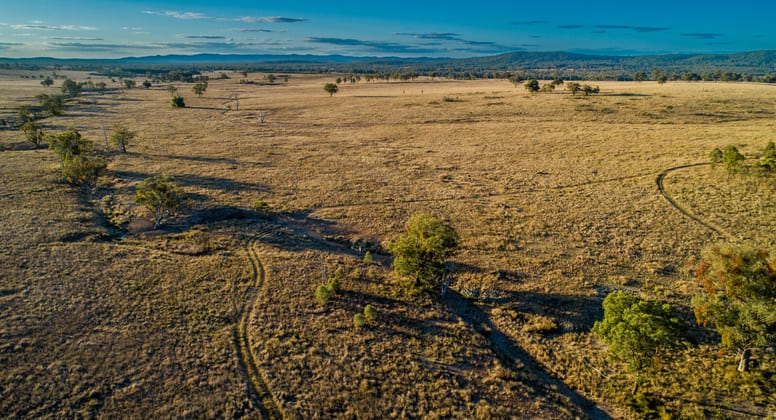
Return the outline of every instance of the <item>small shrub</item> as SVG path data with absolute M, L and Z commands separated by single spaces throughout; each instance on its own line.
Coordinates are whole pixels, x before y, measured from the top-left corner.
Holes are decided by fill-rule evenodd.
M 38 124 L 37 124 L 32 120 L 28 120 L 22 127 L 26 140 L 30 142 L 37 147 L 42 142 L 45 137 L 45 135 L 43 131 Z
M 251 204 L 250 208 L 254 211 L 258 213 L 263 216 L 265 216 L 269 215 L 270 211 L 270 207 L 268 203 L 266 201 L 262 200 L 256 200 Z
M 333 293 L 328 286 L 324 285 L 319 285 L 315 291 L 315 299 L 317 303 L 321 306 L 326 306 L 328 303 Z
M 176 108 L 185 108 L 185 104 L 184 99 L 182 96 L 178 95 L 173 95 L 171 98 L 171 107 Z
M 712 167 L 716 167 L 716 165 L 722 164 L 724 160 L 723 157 L 723 153 L 721 149 L 717 147 L 717 148 L 713 149 L 709 155 L 710 160 Z
M 371 305 L 366 305 L 364 308 L 363 313 L 363 317 L 366 322 L 370 324 L 372 324 L 376 322 L 377 318 L 377 312 L 375 308 Z
M 105 158 L 101 156 L 89 154 L 83 155 L 76 155 L 65 161 L 62 167 L 62 171 L 65 181 L 73 185 L 82 186 L 91 186 L 95 184 L 98 178 L 105 170 L 107 166 L 107 162 Z
M 463 100 L 458 97 L 456 97 L 444 96 L 443 99 L 444 102 L 463 102 Z
M 361 328 L 365 326 L 366 322 L 363 315 L 360 313 L 358 313 L 354 315 L 353 321 L 354 323 L 354 327 L 359 328 Z
M 744 168 L 743 162 L 745 158 L 738 150 L 734 145 L 728 145 L 723 150 L 723 162 L 726 170 L 731 173 L 741 172 Z
M 144 206 L 150 210 L 154 219 L 154 228 L 157 229 L 165 218 L 172 216 L 184 205 L 184 197 L 182 192 L 178 186 L 168 178 L 163 176 L 155 176 L 146 179 L 139 184 L 136 191 L 135 200 L 136 203 Z
M 344 277 L 344 268 L 340 266 L 335 271 L 334 276 L 328 279 L 327 286 L 334 294 L 338 293 L 340 289 L 340 282 Z
M 136 135 L 134 132 L 130 131 L 127 127 L 119 125 L 115 127 L 110 139 L 113 144 L 119 148 L 122 152 L 126 153 L 127 151 L 126 146 L 132 142 Z
M 373 264 L 374 260 L 372 254 L 371 255 L 370 251 L 366 251 L 366 252 L 363 259 L 363 263 L 369 265 Z

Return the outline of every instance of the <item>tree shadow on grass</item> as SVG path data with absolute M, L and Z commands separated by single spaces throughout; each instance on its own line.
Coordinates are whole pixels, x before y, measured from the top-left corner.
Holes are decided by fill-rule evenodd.
M 523 365 L 538 389 L 545 389 L 547 394 L 559 393 L 566 397 L 581 413 L 592 419 L 611 419 L 609 415 L 598 407 L 595 403 L 568 387 L 565 383 L 546 372 L 542 365 L 529 353 L 520 347 L 511 337 L 500 331 L 481 308 L 467 300 L 459 294 L 453 291 L 449 291 L 442 300 L 447 308 L 465 322 L 470 325 L 488 341 L 492 350 L 508 367 L 517 362 Z
M 172 181 L 185 188 L 199 188 L 235 192 L 270 193 L 270 188 L 266 185 L 208 176 L 189 174 L 171 175 Z M 131 181 L 140 181 L 157 174 L 148 174 L 139 172 L 116 170 L 110 172 L 114 177 Z

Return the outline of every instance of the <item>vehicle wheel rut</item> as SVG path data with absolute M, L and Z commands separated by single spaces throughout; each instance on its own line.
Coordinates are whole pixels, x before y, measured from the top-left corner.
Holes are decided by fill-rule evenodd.
M 248 331 L 248 326 L 256 305 L 256 298 L 259 290 L 264 284 L 266 273 L 255 249 L 255 240 L 251 240 L 245 248 L 253 271 L 252 283 L 247 290 L 245 301 L 239 313 L 239 321 L 234 330 L 234 344 L 237 351 L 238 363 L 241 369 L 249 379 L 248 385 L 251 401 L 259 412 L 262 418 L 269 419 L 283 419 L 282 412 L 270 392 L 267 381 L 259 368 L 251 348 L 251 341 Z
M 720 227 L 712 224 L 704 220 L 693 214 L 678 202 L 665 190 L 664 181 L 668 174 L 675 171 L 689 168 L 708 165 L 708 163 L 697 163 L 693 164 L 682 165 L 669 168 L 663 171 L 657 176 L 656 181 L 657 186 L 660 193 L 670 204 L 682 214 L 721 236 L 729 240 L 733 240 L 733 236 Z

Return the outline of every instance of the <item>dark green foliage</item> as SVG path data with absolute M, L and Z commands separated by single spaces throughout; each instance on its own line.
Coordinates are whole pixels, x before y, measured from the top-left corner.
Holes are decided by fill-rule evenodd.
M 73 185 L 86 186 L 91 186 L 95 184 L 98 178 L 105 170 L 107 166 L 106 159 L 93 153 L 93 145 L 91 141 L 82 138 L 79 132 L 75 128 L 71 127 L 64 132 L 49 137 L 49 148 L 55 152 L 60 158 L 62 162 L 62 171 L 65 181 Z
M 333 83 L 326 83 L 324 86 L 324 90 L 332 96 L 336 93 L 338 92 L 338 88 L 337 84 Z
M 364 315 L 360 313 L 356 313 L 354 316 L 353 320 L 354 324 L 354 327 L 359 328 L 361 328 L 365 326 L 366 322 Z
M 98 178 L 105 170 L 107 166 L 107 160 L 101 156 L 93 154 L 77 154 L 63 163 L 62 171 L 65 181 L 71 184 L 81 186 L 93 186 L 96 182 Z
M 269 205 L 266 201 L 262 200 L 256 200 L 251 204 L 250 208 L 262 216 L 267 216 L 270 214 L 271 210 Z
M 146 207 L 151 211 L 154 221 L 154 227 L 158 228 L 164 219 L 173 216 L 182 207 L 184 200 L 183 194 L 179 187 L 167 177 L 163 176 L 155 176 L 146 179 L 138 185 L 135 196 L 135 202 Z
M 373 264 L 374 260 L 372 255 L 370 251 L 366 251 L 364 255 L 363 262 L 365 264 L 369 265 Z
M 182 96 L 177 95 L 173 95 L 171 98 L 171 107 L 176 108 L 185 108 L 185 104 L 184 99 Z
M 321 306 L 326 306 L 328 303 L 333 293 L 326 285 L 318 285 L 315 291 L 315 298 L 317 303 Z
M 59 116 L 64 114 L 65 105 L 63 96 L 59 95 L 40 94 L 36 96 L 36 97 L 42 109 L 46 112 L 53 116 Z
M 568 82 L 566 85 L 566 90 L 571 91 L 573 96 L 574 95 L 582 89 L 582 87 L 580 83 L 574 82 Z
M 80 95 L 81 91 L 81 85 L 74 81 L 70 79 L 66 79 L 63 83 L 61 89 L 62 93 L 71 98 Z
M 50 87 L 54 82 L 51 78 L 47 76 L 44 80 L 40 82 L 42 86 L 46 87 Z
M 29 120 L 22 126 L 22 130 L 25 134 L 25 138 L 37 147 L 43 140 L 45 136 L 43 131 L 38 124 L 36 124 L 34 120 Z
M 540 88 L 538 80 L 534 79 L 533 79 L 526 81 L 524 84 L 525 89 L 532 93 L 539 92 Z
M 589 85 L 583 85 L 581 89 L 586 97 L 587 96 L 591 94 L 597 94 L 600 92 L 600 88 L 598 86 L 594 87 L 593 87 Z
M 339 293 L 340 287 L 340 283 L 343 279 L 345 275 L 344 268 L 340 265 L 335 271 L 334 275 L 330 278 L 329 278 L 326 286 L 330 289 L 333 294 Z
M 79 132 L 74 127 L 70 127 L 66 131 L 49 137 L 49 149 L 53 150 L 60 158 L 63 164 L 75 156 L 87 154 L 91 153 L 93 149 L 93 145 L 91 141 L 82 138 Z
M 638 71 L 633 74 L 633 80 L 637 82 L 641 82 L 645 80 L 646 80 L 647 76 L 645 72 L 641 71 Z
M 592 331 L 601 337 L 608 345 L 610 354 L 626 362 L 629 368 L 634 371 L 642 371 L 654 360 L 663 356 L 664 352 L 677 344 L 678 339 L 683 327 L 670 305 L 644 299 L 619 290 L 607 296 L 603 303 L 604 319 L 595 323 Z
M 725 169 L 729 172 L 732 173 L 740 172 L 744 169 L 743 162 L 745 158 L 738 150 L 734 145 L 728 145 L 723 150 L 723 161 Z
M 206 90 L 208 85 L 207 81 L 203 81 L 205 82 L 200 82 L 196 84 L 192 87 L 192 91 L 199 97 L 200 97 L 204 94 Z
M 27 123 L 31 121 L 35 120 L 36 117 L 35 112 L 25 105 L 20 105 L 17 110 L 17 122 L 18 126 L 23 126 Z
M 152 84 L 149 80 L 145 80 L 142 84 L 146 89 L 150 88 L 152 85 Z
M 553 92 L 556 86 L 554 83 L 550 83 L 542 85 L 541 90 L 541 91 L 545 93 L 549 93 Z
M 748 370 L 748 361 L 743 359 L 747 349 L 766 347 L 776 345 L 776 258 L 771 257 L 767 251 L 744 246 L 725 245 L 709 247 L 702 252 L 703 259 L 696 270 L 697 281 L 702 290 L 692 301 L 693 308 L 697 321 L 704 326 L 713 326 L 720 334 L 723 347 L 737 349 L 742 357 L 739 370 Z
M 394 256 L 394 271 L 401 279 L 400 283 L 412 293 L 418 293 L 432 290 L 438 286 L 442 286 L 443 292 L 446 286 L 446 259 L 456 251 L 458 244 L 457 234 L 453 228 L 432 215 L 423 213 L 414 215 L 407 221 L 405 234 L 389 244 L 388 248 Z
M 132 142 L 136 135 L 135 133 L 131 131 L 125 126 L 120 125 L 115 127 L 112 134 L 110 138 L 111 142 L 119 148 L 122 152 L 126 153 L 127 151 L 126 146 Z
M 724 156 L 722 151 L 720 148 L 716 148 L 712 150 L 712 151 L 709 155 L 710 160 L 713 167 L 724 162 Z
M 769 141 L 764 150 L 762 159 L 759 163 L 760 166 L 764 168 L 769 172 L 773 172 L 776 171 L 776 145 L 773 141 Z
M 124 84 L 127 89 L 131 89 L 135 87 L 136 86 L 136 82 L 133 80 L 129 79 L 125 79 L 124 82 Z
M 363 317 L 365 321 L 369 324 L 374 324 L 377 320 L 377 312 L 375 308 L 371 305 L 366 305 L 364 308 L 363 313 Z

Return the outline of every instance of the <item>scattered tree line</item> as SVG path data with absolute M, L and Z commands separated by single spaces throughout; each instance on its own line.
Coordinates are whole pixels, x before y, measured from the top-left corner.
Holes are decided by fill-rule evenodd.
M 709 155 L 709 157 L 712 167 L 722 165 L 728 173 L 746 173 L 760 175 L 767 175 L 776 172 L 776 145 L 773 141 L 769 141 L 765 147 L 760 158 L 751 164 L 746 164 L 746 157 L 741 153 L 735 145 L 729 145 L 721 149 L 717 148 L 713 149 Z

